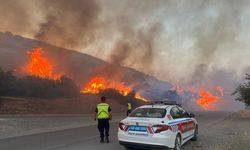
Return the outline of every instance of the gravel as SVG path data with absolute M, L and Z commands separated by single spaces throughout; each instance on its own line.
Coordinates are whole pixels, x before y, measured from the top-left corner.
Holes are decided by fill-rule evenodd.
M 249 150 L 250 148 L 250 111 L 243 110 L 245 111 L 243 111 L 238 112 L 229 114 L 227 117 L 221 120 L 218 120 L 214 122 L 209 122 L 209 121 L 204 124 L 200 125 L 199 129 L 200 129 L 198 142 L 197 140 L 196 142 L 191 141 L 187 142 L 183 148 L 185 150 Z M 206 119 L 208 118 L 203 118 Z

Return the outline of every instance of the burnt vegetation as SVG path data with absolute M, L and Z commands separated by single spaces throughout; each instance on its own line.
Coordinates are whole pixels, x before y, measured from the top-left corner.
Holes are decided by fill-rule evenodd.
M 26 76 L 22 78 L 17 78 L 17 77 L 13 75 L 13 71 L 9 71 L 5 72 L 0 68 L 0 96 L 6 96 L 25 97 L 46 98 L 56 98 L 65 97 L 67 98 L 76 97 L 80 95 L 80 91 L 79 87 L 75 84 L 73 80 L 65 76 L 61 77 L 61 79 L 59 80 L 55 80 L 33 76 Z
M 65 76 L 61 76 L 60 80 L 55 80 L 47 78 L 43 78 L 35 76 L 27 76 L 20 78 L 16 77 L 13 73 L 13 71 L 3 71 L 0 67 L 0 96 L 11 97 L 29 97 L 49 99 L 58 98 L 74 98 L 78 97 L 82 94 L 84 94 L 80 92 L 80 87 L 78 87 L 76 83 L 71 79 Z M 109 88 L 111 89 L 107 89 L 100 91 L 99 96 L 104 96 L 111 99 L 116 99 L 120 104 L 125 105 L 129 102 L 133 104 L 133 106 L 137 106 L 142 104 L 143 103 L 139 100 L 135 98 L 135 91 L 130 92 L 128 95 L 124 96 L 117 91 L 118 90 L 113 89 Z
M 239 85 L 236 90 L 236 91 L 232 94 L 236 96 L 235 100 L 240 101 L 244 103 L 245 103 L 246 107 L 249 108 L 250 104 L 250 74 L 246 74 L 245 80 L 247 80 L 244 83 Z

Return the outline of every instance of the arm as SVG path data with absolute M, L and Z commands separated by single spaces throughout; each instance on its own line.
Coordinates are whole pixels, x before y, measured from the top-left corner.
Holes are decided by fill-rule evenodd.
M 94 120 L 98 119 L 97 118 L 97 115 L 98 111 L 96 107 L 94 115 Z
M 109 119 L 112 120 L 112 114 L 110 110 L 109 115 Z
M 108 112 L 109 110 L 109 119 L 112 120 L 112 116 L 111 109 L 110 106 Z

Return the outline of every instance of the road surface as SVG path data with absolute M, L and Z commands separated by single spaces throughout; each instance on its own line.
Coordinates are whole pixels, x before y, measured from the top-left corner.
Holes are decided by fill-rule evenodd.
M 112 122 L 111 124 L 110 139 L 112 141 L 108 144 L 104 143 L 104 144 L 99 143 L 99 135 L 96 126 L 90 126 L 63 130 L 37 134 L 8 138 L 0 140 L 0 150 L 126 150 L 118 144 L 117 137 L 117 128 L 118 122 Z M 199 140 L 196 142 L 191 141 L 184 145 L 183 148 L 184 150 L 193 149 L 206 149 L 207 140 L 208 141 L 217 143 L 217 140 L 208 140 L 214 135 L 216 136 L 218 132 L 217 128 L 214 127 L 224 121 L 232 113 L 226 112 L 204 112 L 202 113 L 197 113 L 196 117 L 199 123 L 200 128 L 199 133 Z M 207 136 L 208 132 L 210 134 Z M 227 136 L 226 134 L 222 136 Z

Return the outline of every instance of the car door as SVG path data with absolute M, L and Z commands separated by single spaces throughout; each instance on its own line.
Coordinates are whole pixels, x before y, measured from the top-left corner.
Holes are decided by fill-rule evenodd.
M 190 118 L 188 114 L 185 110 L 180 107 L 177 108 L 180 110 L 180 113 L 182 117 L 184 120 L 185 124 L 185 128 L 183 132 L 184 132 L 184 136 L 186 136 L 182 139 L 185 140 L 190 137 L 193 136 L 195 124 L 192 118 Z
M 170 113 L 172 117 L 175 120 L 172 122 L 170 122 L 170 125 L 177 126 L 179 131 L 182 133 L 182 137 L 185 138 L 187 137 L 186 128 L 186 118 L 184 117 L 183 116 L 180 110 L 177 106 L 174 106 L 170 111 Z

